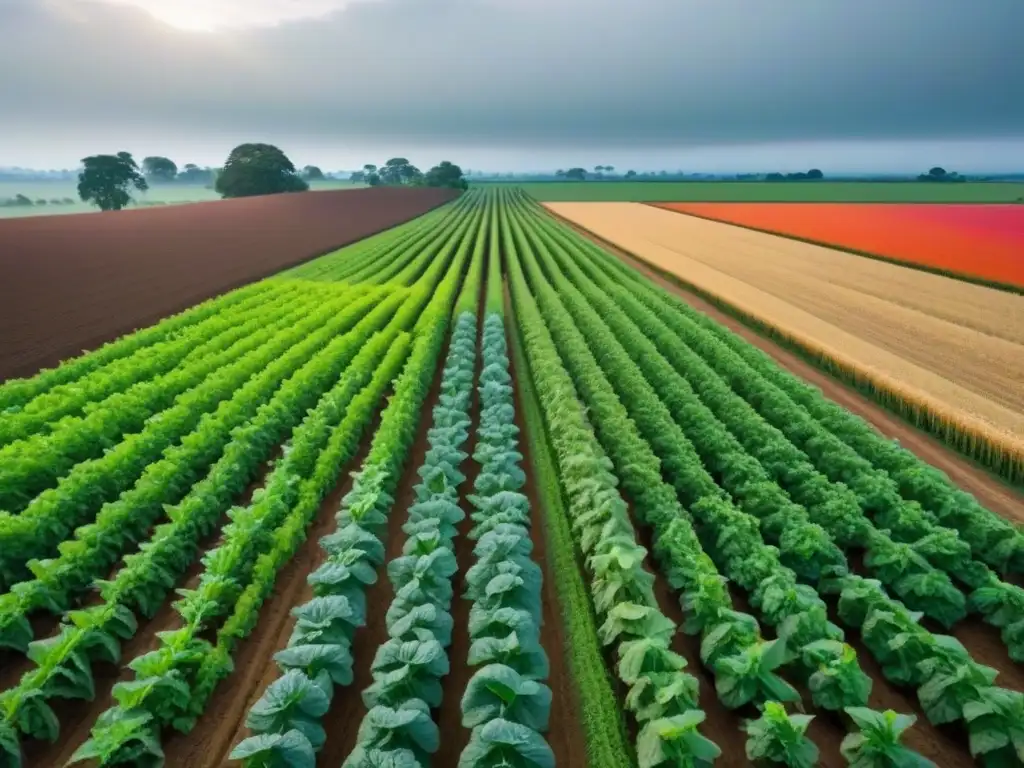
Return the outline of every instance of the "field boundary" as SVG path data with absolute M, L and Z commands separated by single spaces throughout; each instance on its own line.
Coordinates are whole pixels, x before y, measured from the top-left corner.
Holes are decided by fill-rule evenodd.
M 945 446 L 987 471 L 996 479 L 1019 493 L 1024 487 L 1024 454 L 999 445 L 987 436 L 977 433 L 957 433 L 945 417 L 927 404 L 908 402 L 899 398 L 896 393 L 870 375 L 837 361 L 810 345 L 742 310 L 731 303 L 648 261 L 636 254 L 609 241 L 590 230 L 557 214 L 545 207 L 548 213 L 616 255 L 624 254 L 670 284 L 702 299 L 754 331 L 863 395 L 885 410 L 898 416 L 908 424 L 936 438 Z
M 666 205 L 687 204 L 684 202 L 640 202 L 639 204 L 678 215 L 690 216 L 702 220 L 784 238 L 894 265 L 928 273 L 1018 295 L 1024 295 L 1024 287 L 956 271 L 903 260 L 820 240 L 804 237 L 779 230 L 768 229 L 712 217 L 687 211 L 681 211 L 664 207 Z M 927 205 L 965 205 L 965 203 L 921 203 Z M 796 203 L 802 205 L 813 205 L 816 203 Z M 903 203 L 881 203 L 885 204 L 900 205 Z M 860 203 L 849 203 L 849 205 L 857 205 Z

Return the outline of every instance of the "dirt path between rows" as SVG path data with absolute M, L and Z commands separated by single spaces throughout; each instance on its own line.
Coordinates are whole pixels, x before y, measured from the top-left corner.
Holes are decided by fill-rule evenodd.
M 956 485 L 975 496 L 982 505 L 1012 521 L 1024 523 L 1024 492 L 1008 485 L 937 439 L 917 429 L 858 392 L 838 381 L 798 356 L 766 338 L 702 298 L 683 288 L 640 259 L 561 217 L 555 216 L 563 223 L 612 254 L 697 310 L 705 314 L 769 355 L 782 367 L 820 389 L 827 398 L 864 419 L 885 437 L 898 440 L 901 445 L 929 464 L 945 472 Z

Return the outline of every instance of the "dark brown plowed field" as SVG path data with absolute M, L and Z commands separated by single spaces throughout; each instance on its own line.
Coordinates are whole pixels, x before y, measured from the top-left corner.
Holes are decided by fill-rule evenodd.
M 33 373 L 216 295 L 407 221 L 453 199 L 453 190 L 376 188 L 270 196 L 116 212 L 6 219 L 0 221 L 0 380 Z

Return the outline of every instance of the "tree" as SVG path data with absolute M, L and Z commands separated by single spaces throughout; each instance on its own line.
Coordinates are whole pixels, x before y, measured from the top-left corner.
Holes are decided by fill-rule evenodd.
M 824 176 L 822 171 L 818 169 L 810 169 L 807 173 L 807 179 L 821 180 Z
M 311 165 L 308 165 L 303 168 L 302 177 L 308 181 L 321 181 L 325 179 L 325 175 L 319 167 Z
M 215 188 L 224 198 L 232 198 L 292 192 L 306 191 L 310 187 L 298 174 L 293 164 L 283 152 L 275 146 L 261 143 L 247 143 L 238 146 L 231 152 L 223 168 L 217 176 Z
M 370 186 L 378 186 L 381 182 L 381 178 L 376 165 L 372 164 L 365 164 L 363 168 L 364 178 L 365 182 Z
M 210 169 L 201 169 L 197 164 L 187 163 L 177 176 L 178 183 L 195 184 L 209 184 L 213 179 L 213 171 Z
M 145 158 L 142 165 L 143 171 L 148 180 L 154 183 L 166 182 L 170 182 L 174 181 L 178 173 L 178 169 L 175 163 L 166 157 L 158 156 L 151 156 Z
M 350 173 L 349 178 L 349 182 L 356 183 L 365 182 L 366 175 L 365 172 L 361 170 Z
M 576 180 L 581 181 L 586 180 L 587 172 L 584 168 L 578 167 L 572 168 L 565 171 L 564 177 L 569 180 Z
M 458 189 L 468 189 L 468 183 L 464 176 L 461 168 L 449 161 L 442 161 L 439 165 L 435 166 L 428 171 L 425 176 L 425 185 L 433 187 L 442 187 Z
M 82 201 L 96 204 L 102 211 L 121 210 L 131 202 L 130 190 L 134 188 L 143 191 L 148 190 L 148 185 L 137 164 L 129 152 L 120 152 L 115 155 L 96 155 L 82 159 L 83 169 L 79 174 L 78 192 Z
M 634 170 L 630 170 L 626 172 L 625 177 L 627 179 L 632 179 L 636 177 L 638 173 Z
M 419 169 L 412 165 L 409 160 L 403 157 L 395 157 L 387 161 L 383 167 L 379 169 L 380 182 L 386 185 L 405 185 L 415 183 L 422 174 Z

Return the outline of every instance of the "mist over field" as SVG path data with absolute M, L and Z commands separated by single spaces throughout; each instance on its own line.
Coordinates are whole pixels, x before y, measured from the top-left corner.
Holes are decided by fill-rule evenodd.
M 158 152 L 185 162 L 220 163 L 234 143 L 249 140 L 275 141 L 299 162 L 347 169 L 399 153 L 424 166 L 450 156 L 466 167 L 525 170 L 609 161 L 619 167 L 680 167 L 729 171 L 820 166 L 847 171 L 919 171 L 936 162 L 980 172 L 1004 169 L 1024 153 L 1024 102 L 1016 95 L 1024 70 L 1019 48 L 1024 6 L 1016 0 L 990 0 L 982 6 L 965 0 L 837 3 L 792 0 L 783 6 L 749 0 L 636 0 L 303 0 L 296 2 L 221 0 L 6 0 L 0 6 L 0 100 L 5 112 L 0 133 L 0 165 L 73 167 L 84 154 L 128 148 L 138 156 Z

